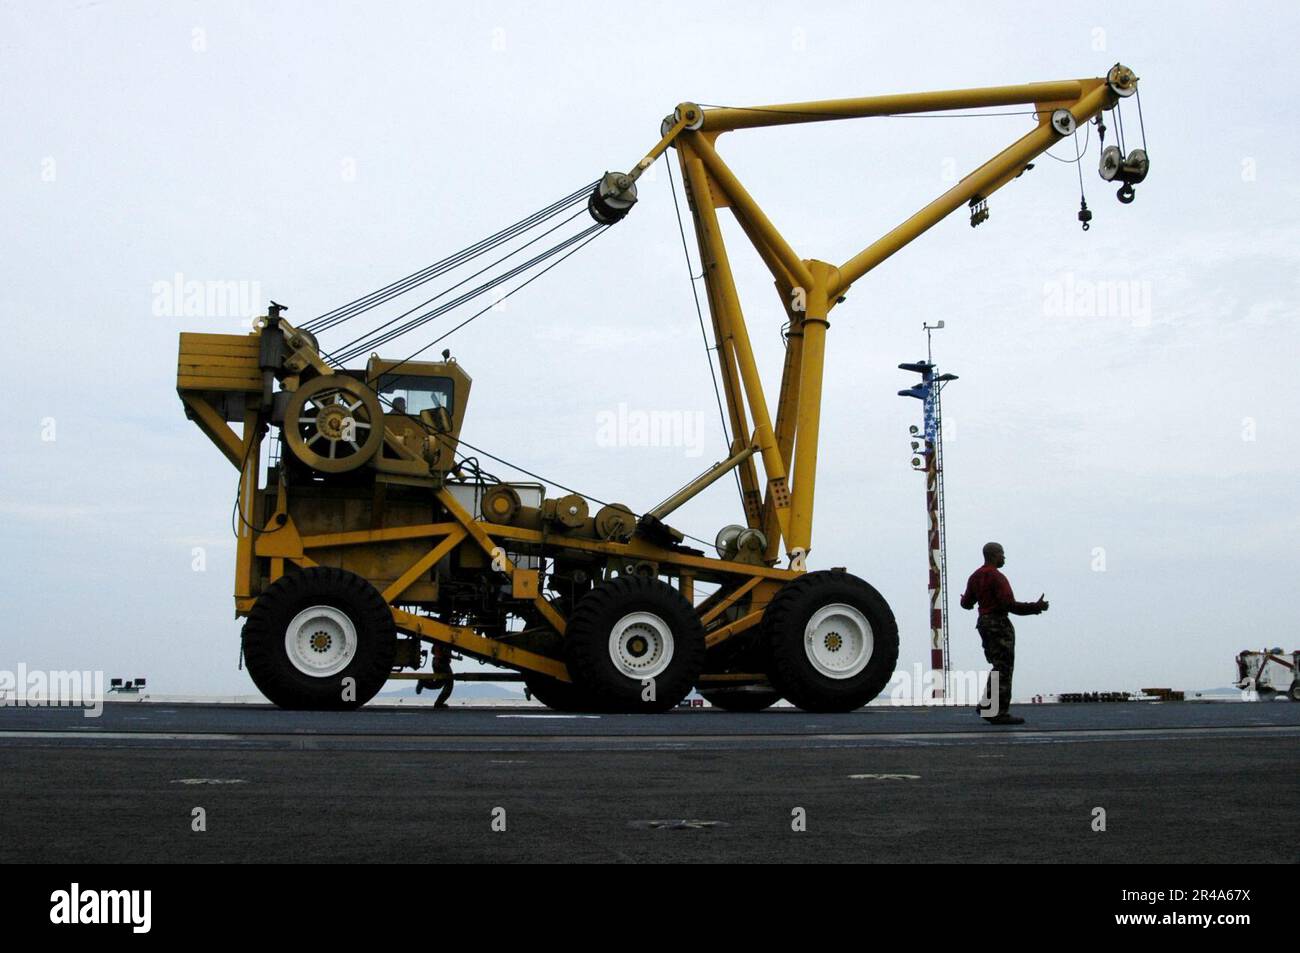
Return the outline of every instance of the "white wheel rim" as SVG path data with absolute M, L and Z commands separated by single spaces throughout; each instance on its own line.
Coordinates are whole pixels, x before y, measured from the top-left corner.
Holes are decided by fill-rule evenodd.
M 287 628 L 285 638 L 286 653 L 292 665 L 301 673 L 315 677 L 325 677 L 337 674 L 350 664 L 357 652 L 357 636 L 355 626 L 345 613 L 333 607 L 320 605 L 305 609 L 296 615 Z
M 870 661 L 874 650 L 874 636 L 870 623 L 862 612 L 852 606 L 837 603 L 828 605 L 817 611 L 806 624 L 804 640 L 806 654 L 810 662 L 818 672 L 832 679 L 848 679 L 860 674 Z
M 625 616 L 612 627 L 609 639 L 609 654 L 616 670 L 627 677 L 638 679 L 652 678 L 662 674 L 671 664 L 674 648 L 672 631 L 662 618 L 650 612 L 635 612 Z

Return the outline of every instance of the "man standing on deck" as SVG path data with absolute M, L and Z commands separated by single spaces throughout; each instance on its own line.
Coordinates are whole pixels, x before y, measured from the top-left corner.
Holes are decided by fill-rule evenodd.
M 981 637 L 986 658 L 992 668 L 988 686 L 976 711 L 991 724 L 1006 725 L 1024 724 L 1024 719 L 1009 714 L 1014 663 L 1015 631 L 1008 614 L 1035 615 L 1047 611 L 1049 604 L 1042 595 L 1033 603 L 1016 602 L 1009 582 L 1000 570 L 1005 564 L 1005 552 L 1000 543 L 990 542 L 983 547 L 984 565 L 973 573 L 960 600 L 961 608 L 969 610 L 979 605 L 977 629 Z M 991 696 L 996 680 L 997 698 L 995 706 Z

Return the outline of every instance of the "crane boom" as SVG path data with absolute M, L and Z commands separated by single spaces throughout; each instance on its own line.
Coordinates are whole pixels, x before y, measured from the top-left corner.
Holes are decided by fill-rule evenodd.
M 705 108 L 684 102 L 664 122 L 660 141 L 628 174 L 612 174 L 603 180 L 596 199 L 616 206 L 619 218 L 635 200 L 635 180 L 670 147 L 674 147 L 687 187 L 718 350 L 723 389 L 734 439 L 732 454 L 754 445 L 764 472 L 762 499 L 753 456 L 740 458 L 742 503 L 749 526 L 767 533 L 769 561 L 775 561 L 783 541 L 792 566 L 798 566 L 811 547 L 822 383 L 829 314 L 855 282 L 963 205 L 981 209 L 989 196 L 1022 173 L 1037 156 L 1137 90 L 1138 76 L 1119 63 L 1104 77 L 1019 85 L 750 107 Z M 895 227 L 839 265 L 800 255 L 787 241 L 716 150 L 716 139 L 725 132 L 779 125 L 1008 106 L 1032 105 L 1037 120 L 1034 128 Z M 717 213 L 727 207 L 771 273 L 790 323 L 786 356 L 774 423 L 762 387 Z

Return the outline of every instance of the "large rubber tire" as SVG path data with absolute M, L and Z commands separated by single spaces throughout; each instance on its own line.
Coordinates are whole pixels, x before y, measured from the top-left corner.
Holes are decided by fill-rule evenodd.
M 1296 681 L 1291 686 L 1287 694 L 1289 699 L 1293 702 L 1300 702 L 1300 681 Z
M 690 692 L 702 670 L 706 653 L 704 629 L 692 605 L 676 590 L 658 578 L 625 575 L 598 585 L 579 600 L 569 619 L 565 636 L 566 663 L 576 686 L 595 700 L 602 710 L 617 712 L 662 712 L 674 708 Z M 635 653 L 637 635 L 650 640 L 646 654 L 615 662 L 614 642 Z M 644 698 L 647 679 L 653 679 L 653 701 Z M 644 664 L 644 672 L 634 670 Z
M 731 712 L 746 712 L 751 713 L 765 710 L 781 699 L 781 695 L 774 690 L 756 686 L 746 686 L 734 688 L 712 688 L 699 690 L 702 697 L 713 706 Z
M 553 711 L 568 713 L 595 713 L 601 711 L 600 703 L 587 692 L 572 683 L 567 683 L 542 675 L 528 675 L 525 680 L 528 692 L 532 697 Z
M 858 709 L 879 695 L 889 682 L 897 662 L 899 646 L 897 623 L 885 599 L 864 580 L 841 571 L 816 571 L 792 580 L 776 593 L 764 614 L 763 625 L 771 656 L 769 677 L 775 690 L 797 707 L 810 712 L 844 712 Z M 859 660 L 860 665 L 848 665 L 839 676 L 827 675 L 825 669 L 837 662 L 833 655 L 840 648 L 813 648 L 814 636 L 820 632 L 851 653 L 844 658 Z M 843 636 L 834 631 L 836 611 L 867 624 L 861 636 L 850 620 Z M 818 622 L 818 613 L 832 613 L 830 621 Z M 861 637 L 862 650 L 854 650 L 854 643 Z M 848 612 L 832 608 L 846 605 Z
M 344 710 L 358 708 L 376 695 L 391 675 L 396 649 L 396 630 L 390 610 L 378 591 L 360 576 L 338 568 L 312 567 L 280 577 L 257 598 L 243 630 L 244 662 L 257 688 L 279 708 L 302 710 Z M 288 643 L 291 624 L 309 612 L 324 608 L 342 626 L 344 618 L 355 634 L 355 650 L 338 658 L 342 668 L 319 675 L 305 671 L 293 661 Z

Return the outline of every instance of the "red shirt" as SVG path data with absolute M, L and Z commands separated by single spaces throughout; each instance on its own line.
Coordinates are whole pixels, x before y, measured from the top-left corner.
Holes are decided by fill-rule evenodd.
M 1009 581 L 996 567 L 985 565 L 975 571 L 969 578 L 965 592 L 961 597 L 960 603 L 964 609 L 971 609 L 978 603 L 980 616 L 995 614 L 1004 615 L 1008 613 L 1021 615 L 1038 614 L 1037 604 L 1016 602 Z

